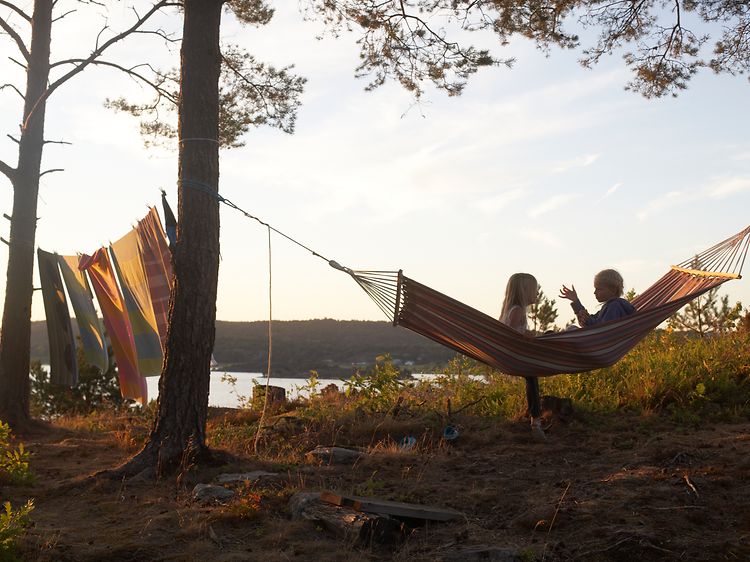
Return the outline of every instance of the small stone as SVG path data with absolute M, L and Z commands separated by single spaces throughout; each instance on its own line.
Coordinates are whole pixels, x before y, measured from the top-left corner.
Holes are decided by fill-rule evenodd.
M 192 495 L 194 501 L 201 504 L 210 504 L 215 503 L 226 504 L 234 498 L 235 494 L 232 490 L 229 490 L 221 486 L 206 484 L 197 484 L 193 490 Z
M 329 447 L 317 446 L 314 450 L 307 453 L 306 457 L 310 460 L 315 460 L 330 464 L 352 464 L 366 455 L 361 451 L 339 447 Z

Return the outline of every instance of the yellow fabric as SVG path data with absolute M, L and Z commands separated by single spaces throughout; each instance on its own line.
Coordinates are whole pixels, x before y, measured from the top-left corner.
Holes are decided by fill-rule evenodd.
M 111 246 L 115 268 L 119 278 L 136 348 L 139 374 L 143 377 L 160 375 L 163 357 L 157 324 L 152 305 L 145 271 L 138 242 L 138 234 L 134 228 Z

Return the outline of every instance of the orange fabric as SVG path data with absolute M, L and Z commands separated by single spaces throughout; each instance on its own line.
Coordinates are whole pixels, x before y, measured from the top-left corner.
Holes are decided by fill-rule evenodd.
M 117 275 L 128 315 L 137 353 L 138 367 L 139 372 L 142 377 L 155 376 L 160 374 L 162 365 L 163 355 L 156 321 L 151 301 L 146 274 L 138 242 L 138 232 L 134 229 L 111 245 L 110 251 L 113 265 Z
M 92 256 L 82 255 L 79 264 L 79 269 L 87 270 L 102 313 L 105 326 L 111 342 L 116 362 L 122 397 L 137 400 L 144 405 L 148 399 L 146 381 L 139 375 L 135 344 L 131 327 L 124 301 L 117 284 L 106 248 L 100 248 Z

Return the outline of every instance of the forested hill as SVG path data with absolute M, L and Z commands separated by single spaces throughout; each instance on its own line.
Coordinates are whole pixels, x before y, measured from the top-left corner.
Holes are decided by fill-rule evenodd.
M 397 364 L 414 365 L 427 365 L 444 363 L 454 356 L 454 352 L 400 327 L 396 328 L 387 322 L 361 321 L 343 321 L 323 319 L 303 321 L 276 321 L 272 323 L 273 338 L 272 371 L 277 376 L 305 376 L 311 370 L 316 370 L 322 378 L 349 377 L 357 367 L 363 368 L 374 363 L 376 357 L 388 353 Z M 217 321 L 214 356 L 221 369 L 231 371 L 266 372 L 268 356 L 268 322 L 237 322 Z M 32 322 L 31 357 L 48 362 L 48 346 L 45 322 Z

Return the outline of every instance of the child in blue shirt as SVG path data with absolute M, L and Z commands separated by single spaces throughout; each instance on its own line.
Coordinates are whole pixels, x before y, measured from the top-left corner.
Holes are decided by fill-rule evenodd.
M 613 269 L 605 269 L 596 274 L 594 281 L 594 294 L 598 302 L 605 304 L 597 313 L 590 314 L 581 303 L 574 286 L 567 288 L 564 284 L 560 291 L 560 297 L 571 300 L 571 305 L 580 325 L 584 327 L 593 325 L 630 315 L 636 311 L 632 304 L 622 297 L 624 286 L 624 282 L 620 273 Z

